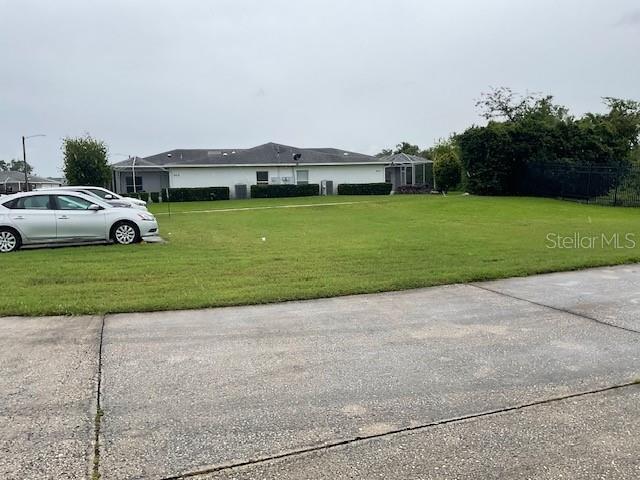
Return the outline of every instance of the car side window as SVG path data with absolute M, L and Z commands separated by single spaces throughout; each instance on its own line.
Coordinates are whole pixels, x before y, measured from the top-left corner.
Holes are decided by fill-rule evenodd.
M 73 196 L 62 195 L 58 195 L 57 200 L 58 210 L 87 210 L 92 204 L 91 202 L 81 198 Z
M 43 210 L 51 210 L 51 199 L 49 195 L 38 195 L 34 196 L 21 197 L 10 202 L 4 204 L 5 207 L 12 209 L 16 209 Z

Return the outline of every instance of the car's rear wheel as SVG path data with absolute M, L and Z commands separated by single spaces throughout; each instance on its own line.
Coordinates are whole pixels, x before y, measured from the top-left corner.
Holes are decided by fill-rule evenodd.
M 123 221 L 115 224 L 112 228 L 111 233 L 111 237 L 114 242 L 119 244 L 126 245 L 137 243 L 141 241 L 140 233 L 138 227 L 132 222 Z
M 21 244 L 21 239 L 19 234 L 15 230 L 8 228 L 0 228 L 0 253 L 8 253 L 16 250 L 20 248 Z

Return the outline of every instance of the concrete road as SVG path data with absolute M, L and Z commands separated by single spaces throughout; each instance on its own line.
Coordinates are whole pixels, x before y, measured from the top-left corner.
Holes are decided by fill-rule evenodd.
M 0 318 L 0 479 L 7 480 L 77 479 L 87 477 L 93 458 L 94 423 L 101 322 L 97 317 L 50 317 L 46 318 Z
M 415 431 L 380 437 L 290 457 L 222 471 L 209 475 L 197 476 L 198 479 L 252 480 L 256 479 L 311 480 L 322 478 L 337 480 L 403 479 L 407 480 L 446 479 L 524 479 L 555 480 L 565 478 L 574 480 L 611 479 L 637 480 L 640 476 L 640 417 L 637 410 L 640 405 L 640 385 L 531 407 L 526 409 L 441 425 Z
M 161 478 L 204 471 L 311 448 L 316 448 L 374 435 L 383 435 L 449 419 L 518 406 L 623 384 L 640 377 L 640 334 L 606 325 L 598 321 L 540 305 L 546 297 L 537 294 L 547 288 L 547 298 L 570 306 L 558 285 L 564 275 L 580 283 L 580 272 L 528 279 L 535 304 L 474 286 L 450 286 L 403 292 L 261 306 L 196 311 L 112 316 L 107 319 L 103 349 L 103 407 L 101 467 L 104 479 Z M 583 289 L 598 291 L 601 298 L 619 298 L 633 317 L 633 304 L 626 302 L 619 290 L 635 283 L 638 266 L 585 272 Z M 519 297 L 527 298 L 527 285 L 520 279 L 493 283 L 486 287 L 508 290 L 517 285 Z M 264 470 L 265 478 L 280 478 L 282 470 Z M 610 308 L 594 302 L 593 316 Z M 633 408 L 639 407 L 637 395 L 628 399 Z M 640 445 L 640 435 L 634 432 L 630 439 Z M 323 472 L 320 463 L 309 472 Z M 613 271 L 624 282 L 611 280 Z M 544 430 L 549 424 L 544 420 L 537 428 Z M 522 456 L 527 456 L 526 444 L 521 444 Z
M 638 478 L 640 387 L 631 383 L 640 378 L 640 265 L 483 283 L 263 306 L 145 314 L 112 315 L 105 318 L 0 318 L 0 479 L 90 478 L 94 455 L 94 423 L 98 398 L 104 414 L 100 423 L 98 468 L 103 480 L 191 478 L 364 478 Z

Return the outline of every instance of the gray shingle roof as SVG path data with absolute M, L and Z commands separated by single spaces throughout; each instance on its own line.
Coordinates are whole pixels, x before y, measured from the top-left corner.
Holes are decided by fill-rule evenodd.
M 269 143 L 246 149 L 177 149 L 136 160 L 136 166 L 178 166 L 201 165 L 249 165 L 272 164 L 323 164 L 384 163 L 383 159 L 359 153 L 331 148 L 300 148 L 274 143 Z M 131 160 L 126 160 L 112 165 L 116 167 L 122 167 L 131 166 Z M 302 154 L 297 163 L 293 158 L 294 154 Z
M 24 173 L 15 171 L 2 171 L 0 174 L 0 183 L 24 183 Z M 29 182 L 33 183 L 46 184 L 59 184 L 55 181 L 50 179 L 36 176 L 30 175 L 28 177 Z

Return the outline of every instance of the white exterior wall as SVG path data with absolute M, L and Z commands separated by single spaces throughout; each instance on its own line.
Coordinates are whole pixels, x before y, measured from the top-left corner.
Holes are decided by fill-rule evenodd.
M 368 183 L 385 182 L 384 165 L 380 164 L 375 165 L 302 165 L 298 167 L 277 167 L 273 166 L 255 167 L 236 166 L 214 167 L 170 167 L 169 177 L 171 188 L 183 188 L 229 186 L 231 197 L 233 198 L 237 184 L 256 185 L 256 171 L 269 171 L 269 182 L 273 183 L 272 178 L 290 178 L 289 183 L 296 183 L 295 170 L 308 170 L 308 182 L 320 184 L 322 180 L 330 180 L 334 182 L 334 192 L 338 185 L 344 183 Z

